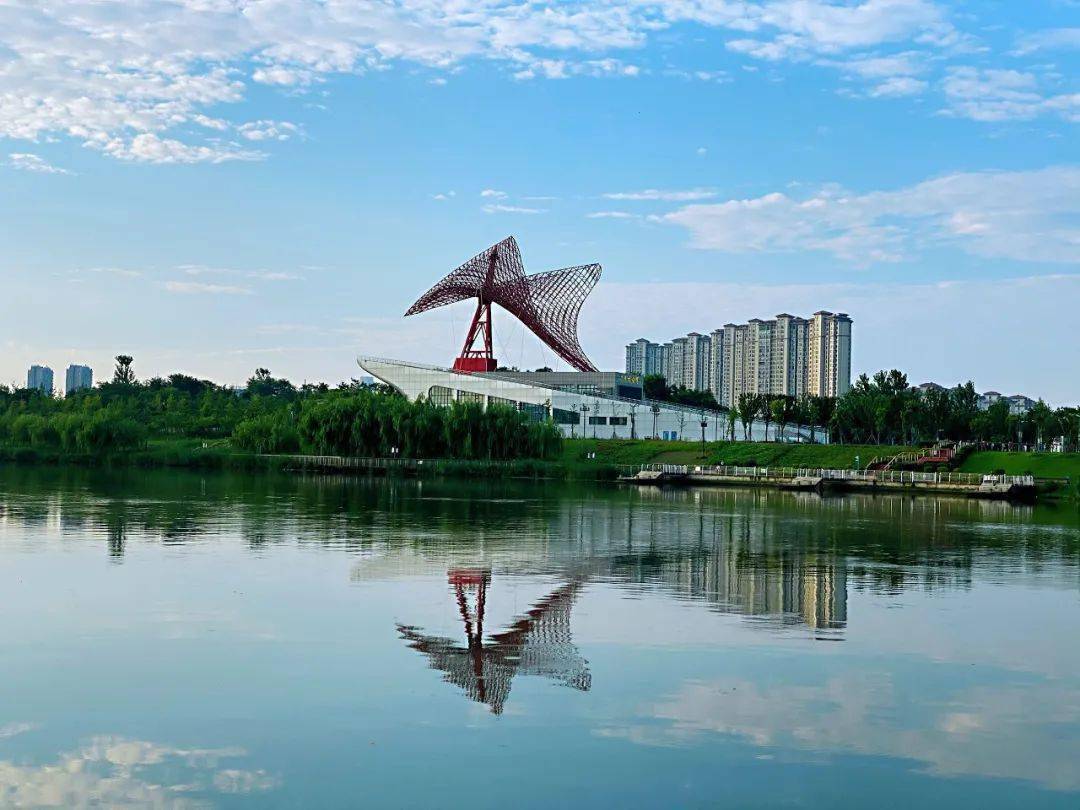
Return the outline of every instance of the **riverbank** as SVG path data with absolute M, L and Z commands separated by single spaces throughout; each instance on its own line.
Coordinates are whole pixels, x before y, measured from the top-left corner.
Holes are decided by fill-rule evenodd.
M 587 480 L 614 480 L 643 465 L 655 464 L 847 470 L 862 468 L 874 457 L 891 457 L 910 448 L 888 445 L 821 445 L 748 442 L 706 442 L 704 452 L 700 443 L 644 440 L 565 439 L 560 457 L 550 461 L 523 459 L 507 461 L 433 460 L 402 473 L 426 476 L 503 477 Z M 236 449 L 226 440 L 207 442 L 196 439 L 159 439 L 148 442 L 143 448 L 105 455 L 70 453 L 55 449 L 0 447 L 0 463 L 155 468 L 219 469 L 251 472 L 314 469 L 331 469 L 308 460 L 314 456 L 253 454 Z M 1069 479 L 1058 494 L 1080 498 L 1080 454 L 1020 453 L 983 451 L 969 454 L 955 470 L 962 473 L 1028 475 L 1038 478 Z
M 712 466 L 726 464 L 766 467 L 821 467 L 839 469 L 853 469 L 878 456 L 891 456 L 908 449 L 894 446 L 795 444 L 752 442 L 707 442 L 703 455 L 701 443 L 640 440 L 565 439 L 559 457 L 549 461 L 526 459 L 498 462 L 500 466 L 537 470 L 547 476 L 582 478 L 614 478 L 627 467 L 636 467 L 645 464 L 699 464 Z M 143 448 L 107 454 L 74 453 L 52 448 L 0 447 L 0 461 L 93 466 L 180 467 L 244 469 L 280 469 L 295 465 L 300 454 L 255 454 L 238 449 L 227 440 L 151 439 Z M 448 461 L 464 469 L 492 466 L 489 461 L 439 460 L 444 469 Z

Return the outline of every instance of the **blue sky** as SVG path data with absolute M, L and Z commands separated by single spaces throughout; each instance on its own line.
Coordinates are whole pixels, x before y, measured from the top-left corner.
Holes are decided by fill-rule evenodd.
M 622 344 L 643 334 L 658 339 L 787 310 L 847 309 L 855 319 L 855 369 L 900 366 L 916 381 L 974 379 L 978 387 L 1041 396 L 1058 403 L 1080 401 L 1073 332 L 1080 292 L 1080 4 L 1071 0 L 1033 0 L 1027 3 L 837 0 L 480 3 L 193 0 L 178 2 L 13 2 L 0 4 L 0 380 L 23 380 L 29 363 L 90 362 L 101 377 L 114 353 L 131 353 L 141 376 L 177 370 L 237 382 L 260 364 L 297 379 L 337 381 L 356 374 L 354 356 L 363 352 L 445 363 L 454 355 L 468 307 L 402 320 L 407 305 L 450 268 L 505 235 L 517 235 L 529 271 L 599 260 L 606 274 L 582 316 L 582 344 L 602 367 L 619 367 Z M 497 316 L 501 361 L 525 365 L 553 359 L 515 324 Z

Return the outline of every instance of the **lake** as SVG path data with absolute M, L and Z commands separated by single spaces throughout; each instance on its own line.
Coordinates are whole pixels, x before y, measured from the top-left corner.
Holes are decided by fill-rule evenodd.
M 1080 807 L 1080 518 L 1075 504 L 1020 506 L 968 500 L 736 490 L 667 490 L 509 481 L 426 481 L 7 467 L 0 470 L 0 806 L 558 807 L 563 806 Z

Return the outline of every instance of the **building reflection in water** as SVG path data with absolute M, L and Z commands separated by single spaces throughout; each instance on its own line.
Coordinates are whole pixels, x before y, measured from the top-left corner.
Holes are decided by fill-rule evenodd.
M 426 635 L 418 628 L 399 624 L 397 630 L 409 647 L 425 655 L 431 668 L 442 672 L 444 680 L 459 687 L 473 700 L 487 705 L 494 714 L 502 714 L 513 680 L 516 675 L 535 675 L 545 677 L 581 691 L 588 691 L 591 686 L 591 676 L 585 660 L 573 642 L 570 625 L 572 607 L 584 584 L 582 579 L 570 581 L 549 593 L 502 632 L 484 638 L 484 620 L 487 590 L 492 579 L 489 569 L 451 569 L 447 576 L 453 589 L 465 632 L 465 645 L 448 638 Z M 468 600 L 471 594 L 476 608 L 470 609 Z
M 713 609 L 783 626 L 800 625 L 813 629 L 817 638 L 838 638 L 839 634 L 827 632 L 843 630 L 847 622 L 848 573 L 845 558 L 790 550 L 774 556 L 756 558 L 737 546 L 718 546 L 680 554 L 666 554 L 658 559 L 617 560 L 612 574 L 621 580 L 662 588 L 685 598 L 704 601 Z

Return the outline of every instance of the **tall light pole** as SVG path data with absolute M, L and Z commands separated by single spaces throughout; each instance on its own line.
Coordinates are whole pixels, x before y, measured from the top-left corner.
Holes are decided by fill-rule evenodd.
M 708 425 L 704 409 L 700 413 L 701 443 L 701 453 L 703 461 L 706 453 L 705 448 L 706 443 L 705 432 Z

